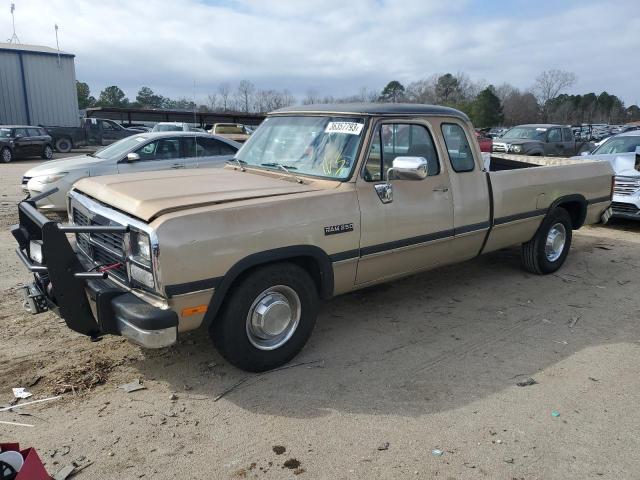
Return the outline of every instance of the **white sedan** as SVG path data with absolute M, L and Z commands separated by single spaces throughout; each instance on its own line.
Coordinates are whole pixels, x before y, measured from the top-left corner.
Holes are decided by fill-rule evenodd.
M 150 132 L 136 135 L 122 139 L 95 153 L 45 162 L 27 171 L 22 178 L 22 188 L 30 196 L 34 196 L 57 187 L 57 192 L 37 202 L 37 207 L 43 210 L 58 211 L 65 211 L 67 194 L 75 182 L 86 177 L 155 170 L 216 167 L 222 167 L 228 161 L 232 159 L 241 145 L 233 141 L 206 133 L 190 132 Z

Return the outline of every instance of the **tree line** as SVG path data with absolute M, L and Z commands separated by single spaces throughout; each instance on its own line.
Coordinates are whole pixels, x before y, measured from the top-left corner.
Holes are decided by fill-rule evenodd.
M 77 81 L 79 107 L 102 106 L 184 110 L 208 112 L 229 112 L 264 113 L 298 103 L 309 104 L 365 102 L 400 102 L 434 104 L 454 107 L 468 114 L 475 126 L 480 128 L 494 126 L 541 122 L 568 124 L 593 123 L 617 124 L 640 120 L 640 109 L 636 104 L 626 107 L 621 99 L 607 92 L 578 95 L 564 93 L 578 81 L 576 75 L 570 72 L 553 69 L 540 73 L 529 88 L 522 90 L 510 84 L 488 85 L 483 81 L 474 81 L 465 72 L 437 74 L 404 85 L 396 80 L 391 80 L 380 92 L 362 86 L 356 94 L 340 97 L 322 95 L 313 89 L 308 90 L 303 99 L 298 99 L 287 90 L 259 89 L 249 80 L 242 80 L 236 85 L 221 82 L 216 90 L 208 95 L 206 103 L 197 105 L 192 99 L 184 98 L 173 99 L 154 93 L 151 88 L 144 86 L 139 90 L 134 101 L 130 101 L 122 89 L 115 85 L 107 87 L 100 92 L 97 99 L 91 95 L 88 84 Z

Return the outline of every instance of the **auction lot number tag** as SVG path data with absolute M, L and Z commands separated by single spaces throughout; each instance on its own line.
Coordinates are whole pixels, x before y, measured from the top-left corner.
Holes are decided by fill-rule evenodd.
M 364 124 L 353 122 L 329 122 L 325 129 L 325 133 L 339 133 L 346 134 L 359 135 L 363 128 Z

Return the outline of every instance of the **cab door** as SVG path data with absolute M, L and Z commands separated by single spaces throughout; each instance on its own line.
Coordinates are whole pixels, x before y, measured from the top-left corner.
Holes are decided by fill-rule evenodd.
M 375 127 L 362 174 L 355 181 L 361 213 L 361 230 L 360 255 L 355 284 L 365 284 L 413 272 L 440 264 L 447 260 L 453 235 L 453 205 L 448 172 L 443 166 L 442 155 L 436 143 L 431 125 L 423 121 L 393 120 L 378 123 Z M 428 162 L 428 176 L 421 180 L 388 179 L 388 170 L 393 164 L 393 160 L 400 156 L 424 157 Z
M 547 133 L 547 143 L 543 146 L 545 146 L 545 154 L 552 155 L 562 155 L 564 152 L 564 144 L 562 138 L 561 129 L 555 127 L 549 129 Z
M 16 128 L 13 133 L 14 141 L 14 155 L 17 157 L 24 157 L 34 155 L 34 148 L 32 138 L 30 137 L 26 128 Z

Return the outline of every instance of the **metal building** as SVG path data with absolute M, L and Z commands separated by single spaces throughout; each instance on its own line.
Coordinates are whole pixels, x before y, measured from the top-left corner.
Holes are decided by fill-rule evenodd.
M 0 124 L 19 124 L 42 125 L 78 126 L 79 120 L 74 59 L 74 54 L 62 52 L 52 48 L 41 46 L 0 43 Z

